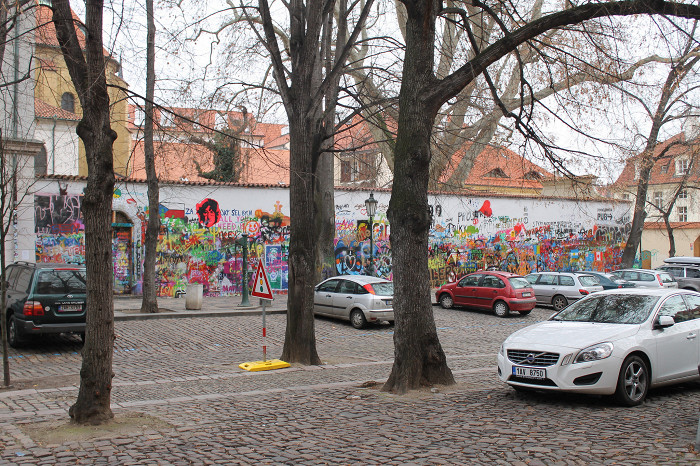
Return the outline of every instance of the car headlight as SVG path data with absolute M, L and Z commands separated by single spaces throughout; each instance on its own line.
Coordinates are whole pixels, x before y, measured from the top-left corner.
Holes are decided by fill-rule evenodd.
M 574 359 L 574 363 L 579 363 L 592 361 L 604 359 L 608 357 L 612 354 L 613 348 L 613 344 L 609 342 L 605 342 L 594 345 L 584 349 L 579 352 Z

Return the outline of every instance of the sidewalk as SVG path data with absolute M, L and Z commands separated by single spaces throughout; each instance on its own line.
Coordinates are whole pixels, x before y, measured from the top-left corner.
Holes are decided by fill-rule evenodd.
M 262 311 L 261 299 L 250 297 L 250 306 L 241 306 L 241 296 L 211 297 L 203 297 L 201 309 L 193 310 L 186 309 L 186 298 L 159 297 L 157 301 L 160 311 L 159 313 L 140 313 L 142 296 L 123 296 L 115 295 L 114 300 L 114 315 L 116 321 L 127 320 L 142 320 L 164 318 L 181 318 L 202 317 L 260 315 Z M 287 310 L 287 295 L 276 295 L 272 302 L 268 301 L 265 308 L 266 314 L 285 314 Z

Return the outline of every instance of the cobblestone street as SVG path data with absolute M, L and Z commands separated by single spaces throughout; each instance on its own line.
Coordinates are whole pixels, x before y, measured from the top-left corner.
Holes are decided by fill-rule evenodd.
M 262 360 L 262 319 L 252 315 L 117 321 L 112 401 L 116 419 L 137 418 L 149 419 L 128 429 L 72 438 L 51 438 L 46 432 L 68 421 L 67 411 L 78 393 L 81 346 L 78 337 L 56 337 L 11 351 L 10 368 L 17 387 L 0 391 L 1 464 L 541 464 L 698 464 L 700 456 L 693 450 L 700 412 L 700 387 L 690 385 L 654 390 L 640 408 L 620 408 L 609 398 L 551 394 L 520 394 L 497 380 L 495 357 L 502 340 L 517 329 L 548 317 L 553 311 L 537 308 L 528 316 L 513 315 L 505 320 L 488 313 L 434 308 L 439 336 L 458 385 L 397 396 L 378 391 L 390 371 L 393 357 L 393 326 L 382 325 L 358 331 L 345 322 L 316 319 L 317 349 L 325 365 L 249 373 L 238 368 L 238 363 Z M 267 315 L 268 357 L 280 357 L 285 329 L 285 314 Z

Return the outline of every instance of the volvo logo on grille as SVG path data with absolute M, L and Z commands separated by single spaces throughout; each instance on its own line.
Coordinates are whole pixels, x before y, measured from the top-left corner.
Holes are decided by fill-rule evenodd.
M 533 353 L 529 353 L 526 358 L 526 362 L 531 363 L 533 363 L 535 360 L 535 355 Z

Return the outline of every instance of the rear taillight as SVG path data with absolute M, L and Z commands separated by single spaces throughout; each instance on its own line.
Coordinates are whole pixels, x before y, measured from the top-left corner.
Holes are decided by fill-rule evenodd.
M 590 292 L 584 289 L 579 289 L 579 293 L 582 295 L 588 295 L 589 293 Z
M 26 301 L 23 307 L 23 314 L 26 316 L 44 316 L 44 309 L 40 302 L 36 301 Z
M 661 275 L 657 275 L 657 278 L 659 283 L 662 288 L 663 286 L 664 285 L 662 280 L 660 276 Z
M 366 284 L 362 287 L 366 290 L 371 294 L 376 294 L 371 284 Z
M 622 285 L 618 285 L 618 288 L 623 288 L 623 286 Z

